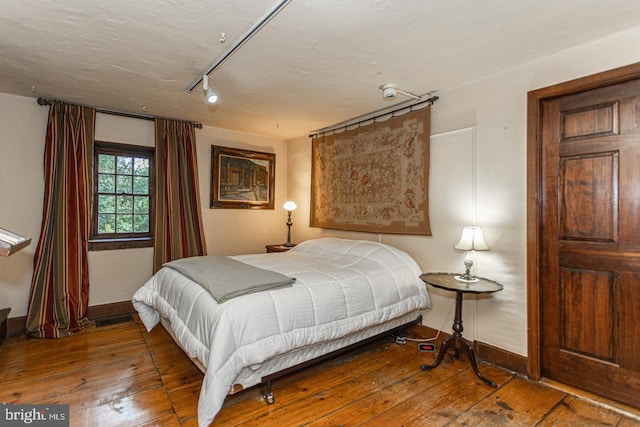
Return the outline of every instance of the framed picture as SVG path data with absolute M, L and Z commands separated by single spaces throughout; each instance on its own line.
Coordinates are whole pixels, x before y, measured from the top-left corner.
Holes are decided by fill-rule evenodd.
M 274 209 L 274 198 L 275 154 L 258 152 L 212 145 L 211 174 L 211 208 L 260 209 Z

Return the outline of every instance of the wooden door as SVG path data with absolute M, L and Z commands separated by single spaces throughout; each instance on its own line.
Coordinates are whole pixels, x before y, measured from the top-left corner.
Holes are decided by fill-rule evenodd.
M 540 296 L 541 330 L 540 342 L 541 372 L 543 376 L 640 408 L 640 80 L 634 80 L 544 101 L 542 105 L 541 190 Z

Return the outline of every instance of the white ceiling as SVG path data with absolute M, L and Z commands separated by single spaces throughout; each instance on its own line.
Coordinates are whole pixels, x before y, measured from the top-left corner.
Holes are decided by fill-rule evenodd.
M 640 0 L 294 0 L 275 18 L 210 76 L 210 84 L 220 96 L 219 104 L 212 107 L 205 103 L 201 85 L 190 94 L 185 89 L 277 3 L 273 0 L 0 0 L 0 92 L 33 97 L 53 98 L 118 111 L 198 121 L 206 125 L 288 139 L 386 107 L 405 98 L 385 102 L 378 87 L 389 82 L 418 95 L 448 89 L 601 37 L 640 25 Z M 226 35 L 226 43 L 220 43 L 221 33 Z

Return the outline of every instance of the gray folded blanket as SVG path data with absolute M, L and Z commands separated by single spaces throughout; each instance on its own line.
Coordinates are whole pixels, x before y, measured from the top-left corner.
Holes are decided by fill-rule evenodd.
M 295 279 L 274 271 L 262 269 L 233 259 L 225 256 L 199 256 L 175 260 L 164 264 L 164 266 L 175 270 L 202 286 L 214 297 L 218 303 L 222 303 L 231 298 L 256 292 L 291 286 Z

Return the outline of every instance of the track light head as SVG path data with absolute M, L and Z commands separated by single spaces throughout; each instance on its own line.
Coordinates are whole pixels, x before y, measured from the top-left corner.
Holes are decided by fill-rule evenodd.
M 217 102 L 218 98 L 217 94 L 214 92 L 213 92 L 211 88 L 208 88 L 206 92 L 206 96 L 207 102 L 211 104 L 215 104 Z
M 206 93 L 206 99 L 209 104 L 214 104 L 217 102 L 218 98 L 217 94 L 209 87 L 208 76 L 209 75 L 205 74 L 202 79 L 203 85 L 203 89 Z

